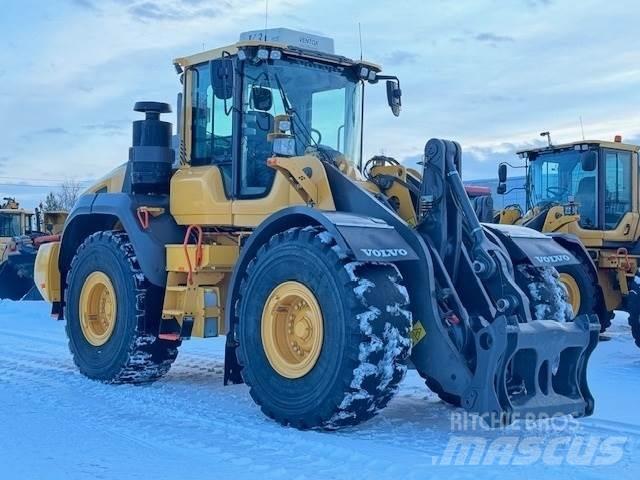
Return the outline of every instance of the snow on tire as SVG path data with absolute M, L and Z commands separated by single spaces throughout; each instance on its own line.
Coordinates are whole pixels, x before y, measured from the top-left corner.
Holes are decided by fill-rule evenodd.
M 88 237 L 80 247 L 72 261 L 66 280 L 65 303 L 66 330 L 73 359 L 80 372 L 89 378 L 107 383 L 143 383 L 155 381 L 167 373 L 177 356 L 180 342 L 163 340 L 154 335 L 158 331 L 162 305 L 162 293 L 160 288 L 152 286 L 141 271 L 132 246 L 126 234 L 121 232 L 104 231 L 95 233 Z M 99 345 L 92 344 L 88 339 L 81 324 L 80 304 L 82 291 L 88 277 L 95 272 L 103 273 L 110 281 L 114 290 L 116 309 L 113 331 L 109 338 Z
M 410 338 L 411 316 L 407 291 L 402 284 L 402 277 L 395 265 L 386 263 L 364 263 L 349 261 L 329 233 L 318 227 L 292 228 L 276 235 L 262 247 L 248 267 L 242 282 L 238 304 L 238 354 L 245 382 L 249 385 L 251 395 L 266 415 L 283 424 L 303 429 L 311 428 L 334 429 L 357 424 L 374 416 L 391 399 L 404 375 L 411 345 Z M 277 372 L 265 350 L 261 327 L 265 306 L 272 292 L 285 282 L 297 282 L 308 288 L 316 298 L 322 311 L 323 341 L 319 356 L 310 371 L 297 378 L 287 378 Z
M 570 304 L 569 305 L 567 291 L 563 284 L 560 282 L 558 273 L 556 269 L 552 267 L 536 267 L 526 264 L 521 264 L 516 266 L 516 280 L 519 286 L 528 297 L 530 302 L 531 313 L 534 320 L 555 320 L 560 322 L 564 322 L 573 320 L 574 314 Z

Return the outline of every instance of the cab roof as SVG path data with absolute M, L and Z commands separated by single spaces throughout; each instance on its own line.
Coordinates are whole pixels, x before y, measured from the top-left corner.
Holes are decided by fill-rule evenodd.
M 575 147 L 581 147 L 584 145 L 597 146 L 603 148 L 636 152 L 640 152 L 640 146 L 636 145 L 613 141 L 593 140 L 583 140 L 579 141 L 573 142 L 526 150 L 518 151 L 517 154 L 542 153 L 570 149 L 575 149 Z
M 21 214 L 32 215 L 35 214 L 31 211 L 20 208 L 15 209 L 13 208 L 5 209 L 7 208 L 2 208 L 1 210 L 0 208 L 0 213 L 7 214 L 19 215 Z
M 309 50 L 288 45 L 280 42 L 261 40 L 242 40 L 231 45 L 209 50 L 188 56 L 176 58 L 173 62 L 174 64 L 184 68 L 221 58 L 225 55 L 233 55 L 237 54 L 239 50 L 247 48 L 259 48 L 276 49 L 289 56 L 293 56 L 302 58 L 330 63 L 340 66 L 344 66 L 363 65 L 378 72 L 381 71 L 381 66 L 371 62 L 359 60 L 355 61 L 349 58 L 331 53 L 320 51 Z

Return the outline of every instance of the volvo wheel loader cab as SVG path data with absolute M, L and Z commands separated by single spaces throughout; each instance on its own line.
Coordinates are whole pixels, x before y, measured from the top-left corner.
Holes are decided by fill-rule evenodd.
M 567 287 L 573 308 L 582 313 L 595 312 L 600 316 L 603 331 L 608 327 L 614 308 L 627 310 L 636 342 L 640 345 L 640 305 L 636 301 L 640 279 L 637 272 L 640 255 L 640 241 L 638 193 L 638 146 L 623 143 L 618 136 L 615 141 L 583 141 L 520 152 L 521 157 L 526 160 L 527 172 L 525 187 L 527 202 L 527 212 L 521 215 L 514 214 L 515 207 L 501 213 L 501 223 L 516 223 L 550 234 L 570 234 L 578 238 L 590 256 L 582 260 L 583 268 L 569 267 L 560 270 L 560 278 Z M 592 274 L 591 262 L 597 266 L 597 277 Z
M 459 177 L 461 151 L 456 143 L 432 139 L 426 146 L 423 172 L 407 168 L 389 157 L 375 157 L 361 169 L 363 92 L 385 80 L 392 114 L 400 113 L 401 95 L 398 78 L 381 74 L 380 66 L 335 55 L 330 39 L 280 29 L 246 36 L 236 44 L 174 61 L 183 87 L 178 104 L 178 150 L 172 150 L 171 125 L 159 118 L 170 110 L 167 104 L 140 101 L 135 108 L 147 117 L 134 123 L 129 161 L 82 195 L 67 221 L 60 242 L 42 245 L 36 267 L 37 283 L 56 316 L 66 319 L 71 351 L 78 368 L 90 378 L 111 383 L 152 381 L 167 372 L 183 339 L 226 335 L 225 382 L 247 382 L 252 397 L 267 416 L 292 427 L 333 429 L 359 423 L 384 408 L 397 389 L 409 359 L 441 398 L 502 423 L 522 415 L 591 414 L 594 404 L 586 382 L 587 361 L 597 341 L 597 318 L 572 314 L 552 266 L 576 264 L 578 260 L 554 240 L 525 228 L 480 225 Z

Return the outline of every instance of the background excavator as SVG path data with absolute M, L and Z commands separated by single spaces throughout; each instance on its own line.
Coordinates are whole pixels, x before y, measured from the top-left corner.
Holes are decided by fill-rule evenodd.
M 554 267 L 581 263 L 558 239 L 521 227 L 480 224 L 460 179 L 461 147 L 455 142 L 433 139 L 426 144 L 421 172 L 386 156 L 362 162 L 363 93 L 383 82 L 391 110 L 397 117 L 401 108 L 400 81 L 369 62 L 353 60 L 334 54 L 332 39 L 284 29 L 244 33 L 236 44 L 174 60 L 183 91 L 178 95 L 178 152 L 172 146 L 172 125 L 159 117 L 170 112 L 169 104 L 139 101 L 134 108 L 147 118 L 134 122 L 129 161 L 82 194 L 67 221 L 60 241 L 41 245 L 36 262 L 36 284 L 57 318 L 65 320 L 70 349 L 78 369 L 89 378 L 108 383 L 140 383 L 156 380 L 168 371 L 183 340 L 226 334 L 225 382 L 247 382 L 253 399 L 268 417 L 297 428 L 334 429 L 360 423 L 388 405 L 410 362 L 443 400 L 478 414 L 491 425 L 504 424 L 518 418 L 570 414 L 577 416 L 591 415 L 595 404 L 587 384 L 587 363 L 598 340 L 599 324 L 596 315 L 573 315 Z
M 599 314 L 603 332 L 610 324 L 614 309 L 627 311 L 635 342 L 640 347 L 640 276 L 638 272 L 640 249 L 638 170 L 638 153 L 640 149 L 637 145 L 623 143 L 619 136 L 613 141 L 581 141 L 524 151 L 519 154 L 526 162 L 527 173 L 524 188 L 526 192 L 526 212 L 516 205 L 505 208 L 494 219 L 501 224 L 519 224 L 551 235 L 570 234 L 579 239 L 589 253 L 589 258 L 582 258 L 582 266 L 559 266 L 560 278 L 568 291 L 570 301 L 575 312 Z M 499 193 L 505 192 L 506 164 L 499 167 Z

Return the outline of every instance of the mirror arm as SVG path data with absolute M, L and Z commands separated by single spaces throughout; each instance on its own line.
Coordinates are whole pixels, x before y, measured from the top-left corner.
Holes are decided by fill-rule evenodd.
M 498 165 L 502 165 L 503 164 L 509 166 L 511 168 L 527 168 L 527 165 L 522 165 L 516 166 L 511 164 L 507 162 L 502 162 Z
M 523 186 L 521 187 L 512 187 L 512 188 L 508 190 L 503 194 L 501 195 L 505 195 L 512 192 L 512 191 L 519 190 L 525 190 L 526 192 L 527 188 Z
M 400 87 L 400 81 L 398 77 L 394 75 L 376 75 L 376 79 L 375 83 L 380 80 L 393 80 L 397 82 L 398 86 L 399 89 Z

